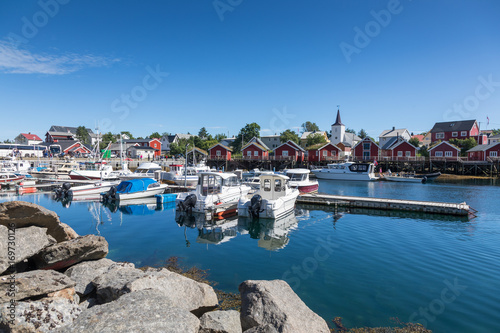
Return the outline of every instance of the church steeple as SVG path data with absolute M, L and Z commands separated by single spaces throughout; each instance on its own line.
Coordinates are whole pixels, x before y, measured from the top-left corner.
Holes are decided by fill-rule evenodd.
M 343 125 L 341 121 L 340 114 L 339 110 L 337 111 L 336 122 L 331 126 L 339 125 Z

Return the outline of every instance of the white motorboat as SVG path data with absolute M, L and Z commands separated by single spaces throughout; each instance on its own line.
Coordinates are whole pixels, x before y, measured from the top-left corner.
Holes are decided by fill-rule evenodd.
M 132 179 L 119 182 L 121 183 L 117 186 L 112 186 L 109 191 L 100 194 L 103 200 L 103 201 L 116 200 L 137 199 L 142 198 L 151 197 L 155 195 L 164 193 L 167 186 L 166 184 L 161 184 L 155 180 L 151 178 L 143 178 L 141 179 Z
M 421 183 L 425 184 L 427 182 L 427 178 L 426 176 L 420 177 L 421 176 L 416 176 L 415 173 L 393 173 L 389 171 L 388 173 L 382 175 L 384 180 L 400 182 L 404 182 Z
M 102 180 L 119 179 L 115 176 L 111 176 L 114 170 L 113 170 L 112 166 L 106 163 L 100 162 L 86 162 L 81 164 L 80 170 L 72 170 L 69 174 L 70 179 L 75 180 Z
M 112 186 L 117 186 L 121 181 L 103 181 L 101 182 L 96 182 L 92 184 L 81 185 L 72 187 L 69 183 L 64 183 L 58 188 L 54 190 L 54 195 L 59 198 L 71 198 L 77 196 L 83 196 L 87 197 L 94 196 L 98 196 L 100 193 L 105 192 L 110 190 Z
M 328 164 L 326 168 L 321 168 L 310 170 L 319 179 L 342 180 L 354 180 L 367 181 L 378 180 L 378 177 L 376 177 L 374 171 L 375 167 L 373 163 L 362 163 L 347 162 L 343 163 L 338 163 Z
M 241 197 L 245 197 L 250 190 L 249 186 L 241 184 L 236 174 L 232 173 L 202 172 L 198 174 L 198 182 L 195 190 L 188 192 L 180 193 L 176 201 L 176 208 L 182 211 L 205 212 L 214 208 L 219 205 L 224 205 L 237 204 Z M 234 206 L 234 211 L 237 209 Z
M 260 175 L 265 174 L 274 174 L 274 172 L 270 171 L 262 171 L 258 169 L 254 169 L 249 172 L 243 174 L 243 179 L 242 183 L 249 186 L 254 190 L 258 190 L 260 187 Z
M 161 179 L 167 181 L 168 183 L 172 183 L 178 185 L 195 186 L 198 181 L 198 174 L 195 167 L 190 167 L 184 168 L 184 165 L 180 164 L 173 164 L 169 166 L 170 171 L 166 172 L 161 172 Z
M 243 216 L 257 218 L 279 218 L 289 213 L 295 208 L 295 202 L 299 194 L 299 189 L 289 187 L 289 177 L 283 175 L 273 174 L 265 174 L 260 176 L 261 183 L 260 188 L 252 197 L 250 200 L 247 196 L 240 198 L 238 205 L 238 215 Z
M 49 168 L 37 170 L 35 169 L 31 171 L 31 175 L 36 178 L 45 178 L 66 179 L 70 179 L 69 174 L 72 171 L 80 169 L 80 165 L 73 161 L 69 162 L 65 162 L 61 164 L 56 164 Z
M 298 169 L 289 169 L 285 171 L 286 176 L 290 178 L 289 182 L 290 186 L 298 188 L 300 193 L 309 193 L 318 192 L 319 184 L 317 180 L 310 180 L 309 178 L 310 170 L 306 169 L 296 168 Z
M 24 177 L 24 176 L 13 174 L 15 173 L 9 172 L 0 172 L 0 185 L 8 185 L 12 184 L 13 185 L 18 184 L 23 181 Z
M 138 167 L 133 173 L 127 174 L 120 176 L 120 179 L 123 180 L 139 179 L 144 178 L 153 178 L 155 177 L 155 173 L 156 171 L 160 171 L 160 173 L 162 169 L 161 166 L 155 163 L 147 162 L 143 162 L 145 163 L 141 163 Z

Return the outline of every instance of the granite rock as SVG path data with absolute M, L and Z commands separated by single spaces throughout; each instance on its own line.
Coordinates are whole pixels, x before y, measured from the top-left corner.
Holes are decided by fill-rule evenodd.
M 115 263 L 111 260 L 105 258 L 100 260 L 88 261 L 82 262 L 73 266 L 66 270 L 64 274 L 66 275 L 76 282 L 75 291 L 82 295 L 87 295 L 92 292 L 95 288 L 94 284 L 92 284 L 92 280 L 103 274 L 108 271 L 109 267 Z
M 240 312 L 233 310 L 227 311 L 214 311 L 205 313 L 200 319 L 200 333 L 241 333 L 242 331 L 241 323 L 240 318 Z

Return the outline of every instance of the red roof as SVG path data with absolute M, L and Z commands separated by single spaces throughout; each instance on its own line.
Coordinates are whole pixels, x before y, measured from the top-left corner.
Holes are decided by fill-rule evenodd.
M 414 135 L 410 138 L 416 138 L 421 142 L 423 142 L 424 138 L 424 135 Z
M 29 133 L 28 134 L 24 133 L 21 133 L 21 135 L 23 135 L 26 139 L 31 140 L 44 141 L 37 136 L 37 135 Z

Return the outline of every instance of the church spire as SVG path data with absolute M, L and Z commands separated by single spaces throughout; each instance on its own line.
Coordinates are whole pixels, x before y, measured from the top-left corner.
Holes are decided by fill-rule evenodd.
M 332 126 L 339 125 L 343 125 L 341 121 L 340 114 L 339 110 L 337 110 L 337 114 L 336 121 Z

